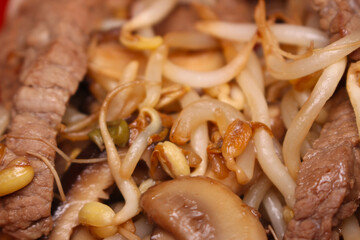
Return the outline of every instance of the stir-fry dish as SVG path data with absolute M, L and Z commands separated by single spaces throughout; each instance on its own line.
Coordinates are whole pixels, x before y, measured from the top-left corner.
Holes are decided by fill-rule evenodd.
M 231 240 L 292 239 L 352 240 L 359 239 L 360 165 L 359 131 L 360 125 L 360 2 L 350 0 L 277 0 L 271 1 L 226 0 L 11 0 L 0 37 L 0 239 L 28 239 L 185 240 Z

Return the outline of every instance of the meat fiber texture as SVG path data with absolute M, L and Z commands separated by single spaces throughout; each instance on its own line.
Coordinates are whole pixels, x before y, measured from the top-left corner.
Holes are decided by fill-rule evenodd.
M 1 99 L 6 107 L 12 107 L 12 117 L 9 135 L 44 139 L 56 146 L 56 134 L 70 96 L 75 92 L 86 71 L 87 62 L 86 49 L 90 30 L 95 24 L 99 12 L 101 0 L 26 0 L 18 10 L 16 15 L 5 26 L 0 36 L 0 43 L 2 47 L 0 51 Z M 47 158 L 54 163 L 55 151 L 43 142 L 31 139 L 23 139 L 8 137 L 5 142 L 8 149 L 18 156 L 27 156 L 35 172 L 34 180 L 26 187 L 12 194 L 0 198 L 0 226 L 4 231 L 19 239 L 36 239 L 49 233 L 52 229 L 51 204 L 53 197 L 53 175 L 45 164 L 40 160 L 31 156 L 26 152 L 35 152 Z M 6 156 L 0 165 L 0 169 L 5 167 L 12 158 Z
M 306 154 L 300 167 L 295 194 L 296 200 L 294 211 L 294 218 L 289 222 L 286 234 L 285 239 L 319 239 L 323 240 L 331 239 L 333 227 L 338 226 L 342 220 L 352 215 L 356 210 L 359 204 L 360 194 L 360 156 L 359 139 L 354 112 L 350 102 L 345 91 L 341 91 L 335 98 L 332 103 L 332 109 L 329 114 L 328 122 L 324 125 L 319 138 L 315 141 L 312 148 Z
M 313 6 L 315 10 L 317 10 L 320 16 L 320 24 L 321 28 L 328 31 L 331 36 L 332 42 L 354 31 L 360 31 L 360 0 L 313 0 Z M 356 60 L 360 60 L 360 48 L 350 55 L 351 59 Z

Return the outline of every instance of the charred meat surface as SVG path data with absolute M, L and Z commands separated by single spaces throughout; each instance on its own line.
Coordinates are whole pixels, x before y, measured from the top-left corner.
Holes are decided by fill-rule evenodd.
M 6 146 L 18 156 L 27 155 L 35 172 L 35 176 L 31 184 L 15 193 L 0 198 L 0 227 L 9 234 L 19 239 L 35 239 L 49 233 L 52 228 L 51 207 L 53 196 L 53 177 L 50 171 L 42 161 L 29 155 L 28 152 L 34 152 L 42 155 L 47 158 L 53 163 L 55 151 L 43 142 L 32 139 L 23 139 L 15 137 L 41 138 L 55 145 L 56 130 L 63 116 L 68 99 L 76 90 L 86 71 L 87 62 L 86 49 L 89 32 L 95 23 L 99 10 L 95 5 L 102 1 L 90 0 L 30 0 L 25 2 L 18 11 L 18 16 L 14 17 L 15 21 L 10 21 L 0 37 L 1 41 L 10 42 L 8 34 L 13 35 L 17 42 L 10 44 L 10 49 L 1 51 L 1 66 L 8 66 L 12 64 L 13 69 L 6 81 L 7 85 L 15 85 L 19 81 L 19 86 L 11 88 L 16 91 L 12 106 L 12 119 Z M 19 50 L 22 56 L 14 59 L 22 62 L 6 62 L 11 54 Z M 16 26 L 26 24 L 20 29 L 25 31 L 20 33 Z M 6 166 L 8 162 L 4 161 L 0 164 L 0 169 Z
M 333 100 L 328 122 L 324 125 L 319 138 L 313 143 L 313 148 L 308 151 L 300 167 L 295 195 L 296 199 L 294 210 L 294 217 L 289 224 L 286 234 L 286 239 L 331 239 L 333 227 L 339 225 L 341 220 L 350 216 L 355 212 L 359 204 L 360 194 L 360 157 L 359 138 L 353 110 L 345 91 L 341 91 Z
M 321 28 L 328 31 L 332 38 L 332 42 L 354 31 L 360 30 L 360 0 L 313 0 L 313 6 L 315 10 L 317 10 L 320 16 L 320 24 Z M 359 49 L 350 55 L 353 60 L 360 60 L 360 51 Z

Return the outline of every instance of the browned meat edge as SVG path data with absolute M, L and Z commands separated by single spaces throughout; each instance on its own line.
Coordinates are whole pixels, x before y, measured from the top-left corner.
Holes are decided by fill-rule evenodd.
M 296 199 L 294 210 L 294 218 L 288 225 L 285 239 L 331 239 L 333 227 L 339 225 L 341 220 L 352 215 L 356 210 L 359 204 L 360 194 L 360 161 L 359 138 L 353 109 L 345 91 L 343 91 L 336 96 L 332 103 L 332 109 L 329 115 L 328 122 L 324 125 L 319 138 L 313 143 L 313 149 L 309 150 L 305 156 L 300 168 L 295 195 Z
M 4 42 L 8 42 L 10 50 L 0 52 L 0 60 L 6 60 L 1 66 L 9 65 L 8 58 L 9 52 L 18 51 L 24 57 L 18 57 L 7 81 L 8 85 L 12 85 L 13 81 L 19 80 L 21 85 L 16 92 L 12 108 L 12 119 L 9 134 L 16 136 L 36 137 L 45 139 L 55 145 L 56 130 L 60 123 L 65 110 L 65 106 L 69 98 L 76 90 L 79 82 L 85 74 L 87 61 L 86 56 L 86 47 L 90 30 L 95 24 L 99 11 L 100 0 L 29 0 L 24 3 L 19 12 L 16 20 L 9 22 L 1 38 Z M 27 154 L 28 151 L 39 153 L 49 159 L 53 164 L 55 153 L 53 149 L 39 141 L 14 138 L 7 138 L 6 146 L 18 156 L 27 155 L 35 171 L 35 176 L 31 184 L 16 193 L 0 198 L 0 226 L 6 232 L 19 239 L 36 239 L 52 230 L 51 205 L 53 194 L 53 177 L 51 173 L 43 162 Z M 11 43 L 6 34 L 13 32 L 15 42 Z M 1 163 L 0 168 L 5 167 L 11 158 L 4 158 L 9 160 Z M 21 65 L 20 77 L 17 75 L 15 69 Z

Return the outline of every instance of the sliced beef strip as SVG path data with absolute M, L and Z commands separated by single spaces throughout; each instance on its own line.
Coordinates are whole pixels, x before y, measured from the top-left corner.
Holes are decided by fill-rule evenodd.
M 329 32 L 331 36 L 331 40 L 334 41 L 354 31 L 360 30 L 360 0 L 313 0 L 312 2 L 315 10 L 317 10 L 320 16 L 320 24 L 321 28 Z M 359 49 L 351 54 L 351 58 L 354 60 L 360 60 L 360 51 Z
M 17 17 L 19 18 L 12 19 L 10 24 L 5 25 L 0 33 L 0 77 L 0 103 L 5 106 L 9 109 L 11 106 L 11 100 L 17 89 L 20 85 L 18 78 L 19 73 L 22 65 L 23 57 L 23 52 L 25 48 L 25 37 L 30 30 L 32 22 L 24 17 Z
M 65 105 L 72 94 L 76 91 L 78 84 L 84 76 L 86 69 L 86 48 L 89 32 L 96 22 L 101 10 L 102 0 L 27 0 L 18 12 L 18 17 L 13 19 L 21 19 L 22 24 L 28 22 L 27 29 L 24 34 L 16 33 L 14 39 L 20 38 L 19 43 L 12 46 L 13 51 L 19 49 L 24 55 L 21 62 L 21 70 L 20 75 L 13 74 L 8 82 L 16 81 L 21 83 L 15 95 L 13 104 L 12 117 L 9 134 L 11 136 L 35 137 L 44 139 L 55 145 L 56 130 L 65 111 Z M 55 151 L 41 141 L 8 137 L 6 141 L 7 148 L 18 156 L 27 156 L 35 172 L 34 180 L 26 187 L 12 194 L 0 198 L 0 227 L 6 232 L 19 239 L 36 239 L 49 233 L 52 228 L 51 205 L 53 194 L 53 175 L 42 161 L 27 154 L 28 151 L 39 153 L 54 163 Z M 7 165 L 8 161 L 2 161 L 0 169 Z M 11 21 L 9 25 L 9 29 L 16 27 Z
M 296 201 L 294 209 L 294 217 L 288 225 L 285 239 L 331 239 L 333 227 L 339 225 L 341 220 L 352 215 L 356 210 L 359 204 L 360 194 L 360 157 L 359 138 L 353 109 L 345 91 L 341 91 L 335 98 L 332 103 L 332 109 L 329 114 L 328 122 L 324 125 L 319 138 L 313 143 L 313 148 L 308 151 L 300 167 L 295 194 Z

